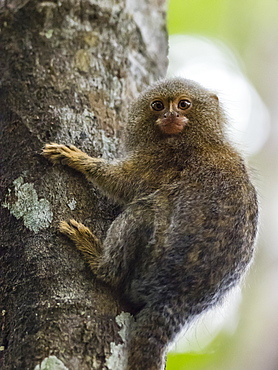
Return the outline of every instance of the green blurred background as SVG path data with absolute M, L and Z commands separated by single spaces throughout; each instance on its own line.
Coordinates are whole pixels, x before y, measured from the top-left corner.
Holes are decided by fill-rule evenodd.
M 222 52 L 231 57 L 231 65 L 235 65 L 261 101 L 252 105 L 252 112 L 246 136 L 249 141 L 258 140 L 258 145 L 248 156 L 248 161 L 255 170 L 253 175 L 260 195 L 261 215 L 259 238 L 255 261 L 242 289 L 242 293 L 237 295 L 237 299 L 232 301 L 222 310 L 215 310 L 214 315 L 220 318 L 220 324 L 211 327 L 205 319 L 200 321 L 191 331 L 191 335 L 184 334 L 178 343 L 173 346 L 167 361 L 167 370 L 278 370 L 278 194 L 277 190 L 278 176 L 278 9 L 278 0 L 170 0 L 168 6 L 168 28 L 170 36 L 170 63 L 171 75 L 176 66 L 171 55 L 171 49 L 177 34 L 190 35 L 190 41 L 199 45 L 200 37 L 226 49 Z M 182 64 L 183 59 L 188 62 L 190 50 L 185 45 L 180 51 L 179 63 Z M 255 134 L 264 137 L 261 141 Z M 202 71 L 206 72 L 205 62 Z M 242 104 L 243 108 L 245 103 L 243 98 Z M 255 123 L 260 129 L 255 129 Z M 203 326 L 202 331 L 197 327 Z M 263 115 L 260 108 L 264 109 Z

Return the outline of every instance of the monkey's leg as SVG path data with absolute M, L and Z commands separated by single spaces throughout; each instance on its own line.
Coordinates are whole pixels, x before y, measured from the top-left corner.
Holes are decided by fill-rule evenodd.
M 96 273 L 99 263 L 100 258 L 102 253 L 102 248 L 101 243 L 97 237 L 85 226 L 72 219 L 69 222 L 61 221 L 60 226 L 60 232 L 64 234 L 70 238 L 74 242 L 76 246 L 82 253 L 86 260 L 89 264 L 93 272 Z
M 153 232 L 153 213 L 151 207 L 149 207 L 146 213 L 146 203 L 139 204 L 133 203 L 126 208 L 113 222 L 110 227 L 103 243 L 103 252 L 97 273 L 100 279 L 113 286 L 117 286 L 126 276 L 133 272 L 140 249 L 145 247 L 148 243 Z
M 113 286 L 117 286 L 122 279 L 129 273 L 132 268 L 132 262 L 136 257 L 136 249 L 141 245 L 145 245 L 149 238 L 151 220 L 150 222 L 149 217 L 151 217 L 151 210 L 148 214 L 148 220 L 145 219 L 141 210 L 142 205 L 138 206 L 135 204 L 128 208 L 114 220 L 108 231 L 106 238 L 103 244 L 100 241 L 86 226 L 71 219 L 69 222 L 61 221 L 60 226 L 60 231 L 72 240 L 76 246 L 82 253 L 97 278 Z M 148 227 L 145 226 L 147 221 Z

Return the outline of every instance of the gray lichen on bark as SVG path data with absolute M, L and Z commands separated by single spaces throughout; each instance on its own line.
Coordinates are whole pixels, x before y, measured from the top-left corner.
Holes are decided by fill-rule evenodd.
M 106 362 L 106 366 L 111 370 L 121 370 L 126 368 L 127 362 L 126 352 L 128 347 L 128 334 L 131 326 L 134 321 L 132 316 L 127 312 L 122 312 L 115 317 L 115 322 L 119 325 L 120 329 L 118 333 L 122 339 L 122 343 L 117 344 L 114 342 L 110 342 L 111 355 L 107 358 Z
M 35 366 L 34 370 L 68 370 L 68 368 L 64 365 L 62 361 L 60 360 L 55 356 L 50 356 L 42 360 L 41 364 Z
M 15 202 L 9 200 L 9 196 L 7 196 L 5 201 L 2 206 L 9 209 L 13 216 L 18 219 L 22 218 L 25 226 L 32 231 L 36 233 L 43 229 L 49 227 L 52 221 L 53 217 L 53 213 L 51 205 L 49 201 L 43 198 L 39 199 L 36 191 L 32 183 L 25 183 L 22 175 L 15 180 L 13 182 L 16 199 Z M 11 196 L 12 191 L 8 188 L 8 194 Z

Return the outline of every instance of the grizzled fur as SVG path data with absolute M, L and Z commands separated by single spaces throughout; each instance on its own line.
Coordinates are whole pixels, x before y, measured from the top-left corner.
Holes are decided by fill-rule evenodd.
M 95 275 L 121 291 L 135 313 L 135 321 L 129 340 L 128 370 L 162 370 L 167 346 L 181 329 L 200 314 L 217 303 L 229 289 L 239 282 L 252 259 L 257 226 L 257 197 L 243 160 L 227 141 L 223 133 L 225 119 L 217 97 L 193 81 L 176 78 L 157 82 L 140 95 L 130 108 L 126 139 L 127 155 L 125 159 L 110 163 L 102 159 L 90 157 L 75 147 L 56 144 L 47 144 L 44 149 L 44 155 L 53 162 L 62 162 L 80 171 L 107 195 L 125 205 L 124 210 L 111 225 L 106 237 L 102 242 L 85 226 L 73 220 L 61 223 L 60 230 L 74 241 L 89 263 Z M 156 122 L 159 113 L 150 109 L 151 102 L 157 99 L 171 100 L 179 96 L 186 96 L 193 104 L 186 114 L 188 121 L 180 134 L 167 135 L 161 131 Z

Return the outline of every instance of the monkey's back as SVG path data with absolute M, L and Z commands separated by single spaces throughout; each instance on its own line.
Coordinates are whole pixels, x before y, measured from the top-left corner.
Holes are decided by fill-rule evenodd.
M 225 153 L 219 152 L 218 157 L 198 155 L 192 157 L 173 182 L 165 184 L 158 190 L 147 197 L 145 209 L 149 219 L 152 214 L 153 227 L 148 230 L 148 242 L 140 244 L 140 249 L 137 254 L 137 261 L 129 280 L 128 295 L 134 303 L 139 305 L 162 304 L 166 303 L 177 307 L 189 317 L 195 315 L 214 304 L 233 286 L 238 282 L 252 259 L 257 226 L 257 203 L 256 192 L 250 181 L 245 166 L 239 157 L 231 152 L 231 158 Z M 136 207 L 137 202 L 141 208 L 144 201 L 140 199 L 131 206 Z M 142 222 L 144 222 L 144 213 L 141 212 Z

